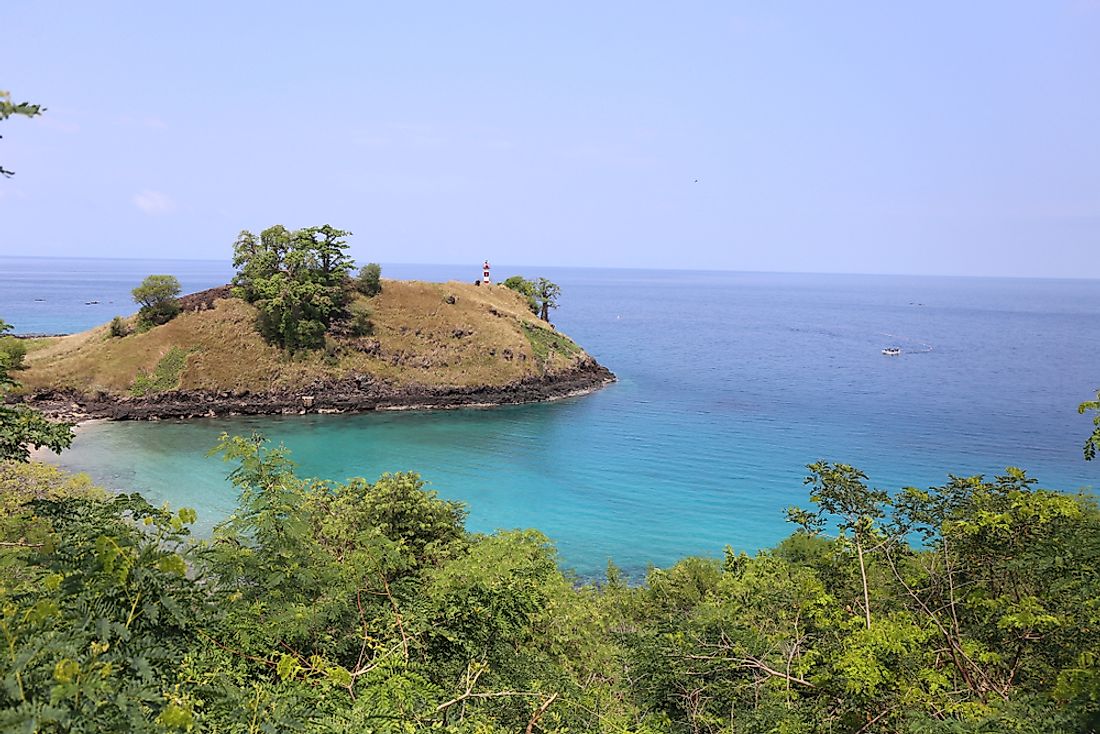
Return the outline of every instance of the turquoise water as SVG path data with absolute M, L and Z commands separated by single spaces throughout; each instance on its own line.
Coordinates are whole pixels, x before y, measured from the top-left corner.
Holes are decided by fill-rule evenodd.
M 691 553 L 718 554 L 726 544 L 748 552 L 774 543 L 789 533 L 783 508 L 805 500 L 804 464 L 821 458 L 859 465 L 883 488 L 942 483 L 948 474 L 994 473 L 1009 465 L 1024 466 L 1047 487 L 1074 490 L 1097 484 L 1100 466 L 1084 462 L 1079 449 L 1092 424 L 1074 409 L 1100 385 L 1100 281 L 1080 281 L 502 268 L 501 273 L 545 274 L 563 285 L 563 304 L 555 322 L 621 377 L 620 382 L 592 395 L 549 404 L 478 410 L 177 422 L 100 424 L 87 427 L 59 463 L 86 471 L 113 488 L 141 490 L 155 500 L 196 507 L 206 529 L 233 507 L 223 463 L 205 456 L 220 432 L 260 431 L 291 447 L 305 474 L 336 478 L 417 469 L 442 495 L 468 503 L 472 530 L 535 526 L 555 540 L 565 564 L 584 574 L 599 573 L 610 557 L 633 574 Z M 27 332 L 80 329 L 80 314 L 35 317 L 33 299 L 14 309 L 14 261 L 0 259 L 0 314 Z M 95 261 L 95 282 L 130 282 L 158 268 L 134 261 Z M 390 265 L 385 273 L 394 277 L 467 278 L 462 268 Z M 224 263 L 191 264 L 194 288 L 225 281 Z M 52 292 L 48 279 L 20 295 Z M 881 347 L 897 344 L 905 353 L 884 358 Z

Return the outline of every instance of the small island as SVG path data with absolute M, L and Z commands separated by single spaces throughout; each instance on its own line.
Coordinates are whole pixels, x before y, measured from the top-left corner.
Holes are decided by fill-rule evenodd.
M 358 279 L 351 276 L 352 262 L 343 255 L 345 233 L 326 227 L 292 232 L 278 226 L 264 231 L 258 239 L 245 231 L 237 241 L 235 284 L 175 298 L 168 276 L 152 276 L 134 292 L 143 309 L 138 314 L 74 335 L 28 340 L 19 399 L 54 416 L 67 418 L 154 419 L 242 415 L 352 412 L 382 409 L 477 407 L 544 401 L 587 393 L 614 381 L 614 375 L 535 312 L 539 309 L 527 280 L 512 278 L 505 284 L 382 280 L 374 263 L 363 268 Z M 291 271 L 296 256 L 310 265 Z M 328 314 L 310 306 L 315 302 L 328 307 Z M 306 299 L 286 307 L 290 296 L 299 297 Z

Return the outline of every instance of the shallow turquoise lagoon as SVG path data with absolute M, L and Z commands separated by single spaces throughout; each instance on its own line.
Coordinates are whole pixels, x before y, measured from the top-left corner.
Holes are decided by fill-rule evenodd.
M 60 464 L 85 471 L 112 488 L 142 491 L 154 500 L 195 507 L 205 530 L 234 507 L 225 464 L 206 455 L 221 432 L 261 432 L 291 448 L 304 474 L 335 479 L 403 470 L 418 470 L 439 494 L 468 503 L 472 530 L 534 526 L 556 541 L 564 565 L 586 575 L 601 573 L 610 557 L 634 574 L 692 553 L 718 555 L 726 544 L 747 552 L 771 545 L 790 532 L 783 509 L 805 500 L 804 464 L 823 458 L 861 466 L 882 488 L 942 483 L 948 474 L 994 473 L 1011 464 L 1026 467 L 1045 486 L 1073 491 L 1098 483 L 1100 466 L 1084 462 L 1079 449 L 1092 424 L 1074 409 L 1100 386 L 1100 283 L 1092 281 L 587 270 L 505 267 L 505 274 L 546 275 L 563 285 L 563 303 L 555 322 L 621 377 L 620 382 L 594 395 L 547 404 L 478 410 L 176 422 L 97 424 L 84 429 Z M 0 316 L 14 312 L 16 329 L 62 332 L 84 326 L 80 309 L 35 309 L 33 297 L 51 298 L 49 281 L 15 275 L 12 263 L 0 268 Z M 75 273 L 58 292 L 71 300 L 124 300 L 102 284 L 138 281 L 143 273 L 164 271 L 142 262 L 98 261 L 84 283 Z M 460 267 L 388 266 L 387 276 L 470 280 Z M 224 263 L 191 264 L 188 271 L 191 288 L 225 282 Z M 900 357 L 883 357 L 880 350 L 895 344 L 903 349 Z

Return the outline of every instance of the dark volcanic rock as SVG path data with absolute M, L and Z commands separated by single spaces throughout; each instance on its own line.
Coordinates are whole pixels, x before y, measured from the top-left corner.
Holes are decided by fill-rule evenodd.
M 102 418 L 121 420 L 145 420 L 243 415 L 355 412 L 383 409 L 420 409 L 502 405 L 544 401 L 590 392 L 614 381 L 614 374 L 591 359 L 586 359 L 567 371 L 525 379 L 503 386 L 442 387 L 414 386 L 399 387 L 375 381 L 368 376 L 316 382 L 293 391 L 252 392 L 176 390 L 143 397 L 113 396 L 102 393 L 84 395 L 71 391 L 42 391 L 25 396 L 25 401 L 51 415 L 71 420 Z
M 197 311 L 206 310 L 212 307 L 214 302 L 219 299 L 227 299 L 232 297 L 231 286 L 225 285 L 185 295 L 178 298 L 178 303 L 182 311 Z

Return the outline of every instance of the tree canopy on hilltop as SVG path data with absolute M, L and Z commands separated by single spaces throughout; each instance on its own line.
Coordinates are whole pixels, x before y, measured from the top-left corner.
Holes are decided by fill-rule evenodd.
M 177 278 L 171 275 L 150 275 L 145 278 L 140 285 L 132 289 L 132 296 L 135 302 L 141 306 L 139 313 L 139 323 L 145 328 L 165 324 L 181 312 L 177 298 L 181 292 L 181 286 Z
M 277 224 L 262 231 L 258 237 L 247 230 L 241 232 L 235 243 L 233 265 L 238 270 L 233 282 L 237 293 L 260 310 L 258 328 L 267 340 L 292 351 L 319 347 L 323 344 L 325 332 L 334 319 L 344 314 L 349 298 L 349 274 L 355 265 L 346 252 L 348 232 L 326 225 L 291 231 Z
M 527 301 L 532 312 L 544 321 L 549 321 L 549 310 L 558 308 L 561 289 L 559 285 L 545 278 L 540 277 L 532 281 L 518 275 L 507 278 L 500 284 L 521 294 Z

